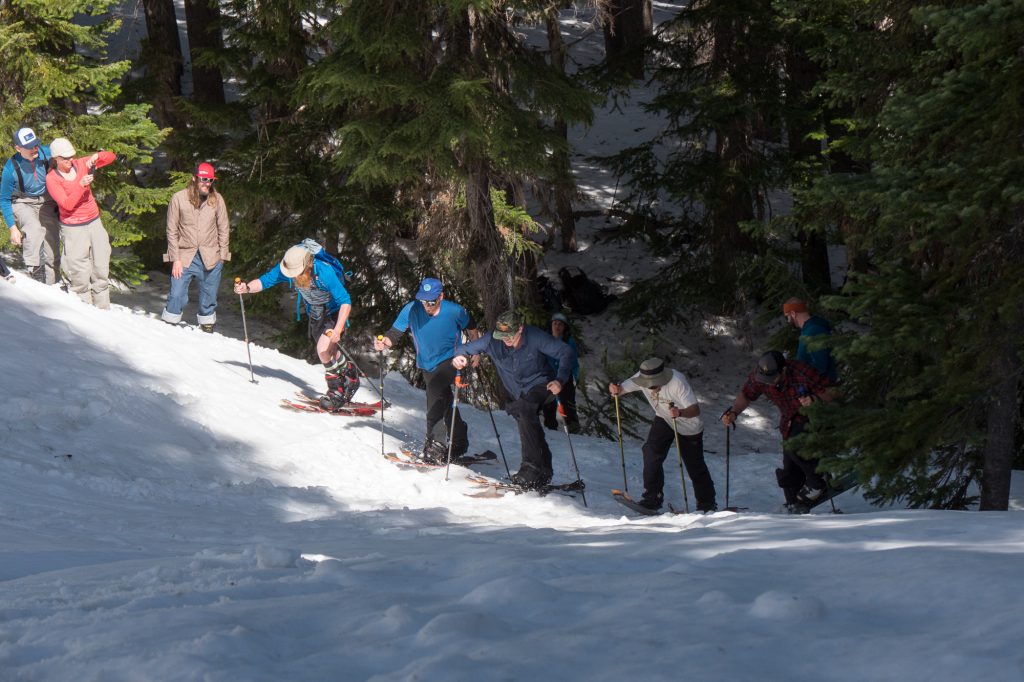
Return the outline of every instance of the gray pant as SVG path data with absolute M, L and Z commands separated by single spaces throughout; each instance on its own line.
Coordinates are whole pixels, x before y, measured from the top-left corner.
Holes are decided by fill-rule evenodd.
M 61 233 L 64 243 L 64 266 L 71 283 L 71 290 L 85 302 L 107 310 L 110 306 L 109 293 L 109 267 L 111 252 L 109 237 L 99 217 L 84 225 L 73 225 L 61 224 Z
M 24 264 L 30 268 L 36 268 L 42 265 L 46 284 L 53 284 L 60 278 L 60 229 L 58 213 L 55 203 L 46 196 L 40 197 L 20 197 L 12 200 L 12 208 L 17 226 L 23 235 L 22 249 Z

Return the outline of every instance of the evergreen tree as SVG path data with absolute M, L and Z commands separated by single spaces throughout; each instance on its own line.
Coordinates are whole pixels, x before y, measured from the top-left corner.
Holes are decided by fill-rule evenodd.
M 519 178 L 552 175 L 551 153 L 566 149 L 566 141 L 546 123 L 554 116 L 568 122 L 589 120 L 591 97 L 529 47 L 513 29 L 503 3 L 442 0 L 411 3 L 398 0 L 354 0 L 329 23 L 331 49 L 306 78 L 303 99 L 325 116 L 341 112 L 342 121 L 328 150 L 333 162 L 347 173 L 347 182 L 365 189 L 390 188 L 391 194 L 404 203 L 418 196 L 437 215 L 444 215 L 451 248 L 457 249 L 459 263 L 470 263 L 475 290 L 480 294 L 484 318 L 491 323 L 501 310 L 518 301 L 511 290 L 519 286 L 511 259 L 514 230 L 501 230 L 496 220 L 493 189 L 515 182 Z M 546 3 L 523 2 L 514 18 L 544 10 Z
M 607 160 L 615 171 L 628 181 L 629 192 L 618 208 L 628 216 L 617 236 L 647 240 L 655 255 L 666 257 L 667 264 L 656 276 L 632 289 L 623 308 L 642 311 L 642 322 L 654 326 L 681 319 L 679 300 L 712 302 L 729 308 L 735 304 L 740 270 L 764 245 L 752 235 L 751 226 L 768 218 L 768 191 L 785 185 L 788 156 L 779 135 L 784 118 L 781 41 L 775 13 L 770 0 L 701 0 L 684 9 L 671 21 L 659 27 L 654 48 L 659 66 L 653 76 L 661 89 L 646 108 L 663 116 L 667 124 L 655 137 Z M 672 209 L 659 209 L 668 200 Z
M 880 500 L 908 499 L 915 506 L 962 506 L 968 481 L 980 475 L 982 509 L 1006 509 L 1020 407 L 1024 321 L 1024 158 L 1020 134 L 1024 120 L 1024 54 L 1020 49 L 1024 17 L 1020 0 L 991 0 L 968 4 L 949 2 L 947 7 L 871 2 L 839 3 L 849 21 L 845 30 L 832 33 L 827 93 L 854 110 L 849 135 L 836 143 L 851 154 L 865 172 L 825 177 L 806 201 L 847 217 L 858 226 L 860 247 L 872 254 L 872 271 L 856 276 L 830 304 L 868 326 L 863 334 L 838 338 L 836 352 L 850 369 L 844 387 L 847 404 L 817 408 L 813 423 L 819 424 L 809 443 L 818 454 L 845 452 L 831 462 L 839 469 L 855 467 Z

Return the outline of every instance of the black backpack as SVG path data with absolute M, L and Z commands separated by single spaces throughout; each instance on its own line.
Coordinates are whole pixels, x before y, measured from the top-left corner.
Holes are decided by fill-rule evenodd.
M 604 311 L 614 297 L 607 295 L 602 286 L 590 279 L 586 275 L 580 268 L 573 266 L 565 266 L 559 270 L 559 277 L 563 286 L 562 302 L 575 314 L 586 315 L 600 313 Z

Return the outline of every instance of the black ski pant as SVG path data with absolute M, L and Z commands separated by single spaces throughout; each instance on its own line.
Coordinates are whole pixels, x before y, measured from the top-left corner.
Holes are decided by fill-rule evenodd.
M 545 403 L 542 409 L 544 418 L 544 427 L 553 430 L 559 430 L 557 416 L 558 402 L 561 402 L 566 414 L 566 424 L 571 432 L 575 433 L 579 427 L 579 419 L 576 404 L 576 386 L 571 376 L 563 386 L 555 401 Z
M 644 497 L 656 497 L 662 494 L 665 480 L 663 465 L 669 451 L 675 445 L 675 433 L 671 423 L 660 417 L 656 416 L 642 450 L 644 461 L 643 479 L 644 481 Z M 716 505 L 716 493 L 713 481 L 703 456 L 703 432 L 695 435 L 679 435 L 680 449 L 684 466 L 688 474 L 694 490 L 697 509 L 703 511 L 714 509 Z
M 454 395 L 452 387 L 458 370 L 447 359 L 430 371 L 423 371 L 426 388 L 426 438 L 447 444 L 452 427 Z M 468 448 L 467 425 L 456 412 L 451 454 L 453 458 L 465 454 Z M 434 432 L 443 419 L 445 429 L 443 437 L 438 437 Z
M 817 473 L 818 459 L 805 459 L 799 455 L 798 449 L 792 445 L 790 439 L 801 433 L 805 426 L 806 422 L 802 420 L 793 420 L 788 437 L 783 440 L 783 467 L 775 470 L 779 487 L 783 489 L 786 503 L 792 504 L 797 502 L 797 495 L 803 485 L 808 483 L 815 488 L 824 487 L 825 482 L 821 474 Z
M 555 398 L 546 390 L 546 382 L 533 387 L 517 400 L 508 403 L 505 410 L 517 421 L 521 443 L 521 453 L 522 461 L 519 473 L 534 480 L 550 481 L 552 474 L 552 453 L 546 441 L 545 434 L 538 415 L 547 401 Z

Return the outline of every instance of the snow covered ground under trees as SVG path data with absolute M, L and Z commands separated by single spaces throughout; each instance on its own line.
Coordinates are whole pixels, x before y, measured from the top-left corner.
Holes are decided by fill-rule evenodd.
M 169 326 L 122 305 L 102 312 L 19 274 L 17 283 L 0 282 L 0 324 L 6 340 L 0 409 L 5 426 L 0 453 L 0 677 L 4 680 L 574 680 L 1018 680 L 1024 677 L 1020 596 L 1024 590 L 1024 483 L 1016 479 L 1011 513 L 876 510 L 850 492 L 837 500 L 845 515 L 783 516 L 772 472 L 779 459 L 771 409 L 745 417 L 731 452 L 731 502 L 749 511 L 630 519 L 607 493 L 622 484 L 618 444 L 580 436 L 573 438 L 590 505 L 555 495 L 473 499 L 465 471 L 403 471 L 381 458 L 380 419 L 295 413 L 278 407 L 279 398 L 321 387 L 319 369 L 263 347 L 251 348 L 258 383 L 252 383 L 242 341 Z M 395 406 L 386 413 L 385 446 L 389 450 L 422 430 L 423 395 L 393 373 L 384 387 Z M 487 413 L 464 407 L 474 449 L 498 449 Z M 709 464 L 724 503 L 724 435 L 709 423 L 706 441 Z M 511 466 L 518 465 L 518 440 L 512 420 L 494 413 Z M 558 481 L 572 478 L 564 434 L 551 433 Z M 630 490 L 640 490 L 639 441 L 626 441 Z M 674 454 L 667 465 L 667 495 L 677 505 L 682 501 Z M 475 468 L 493 476 L 504 472 L 501 463 Z

